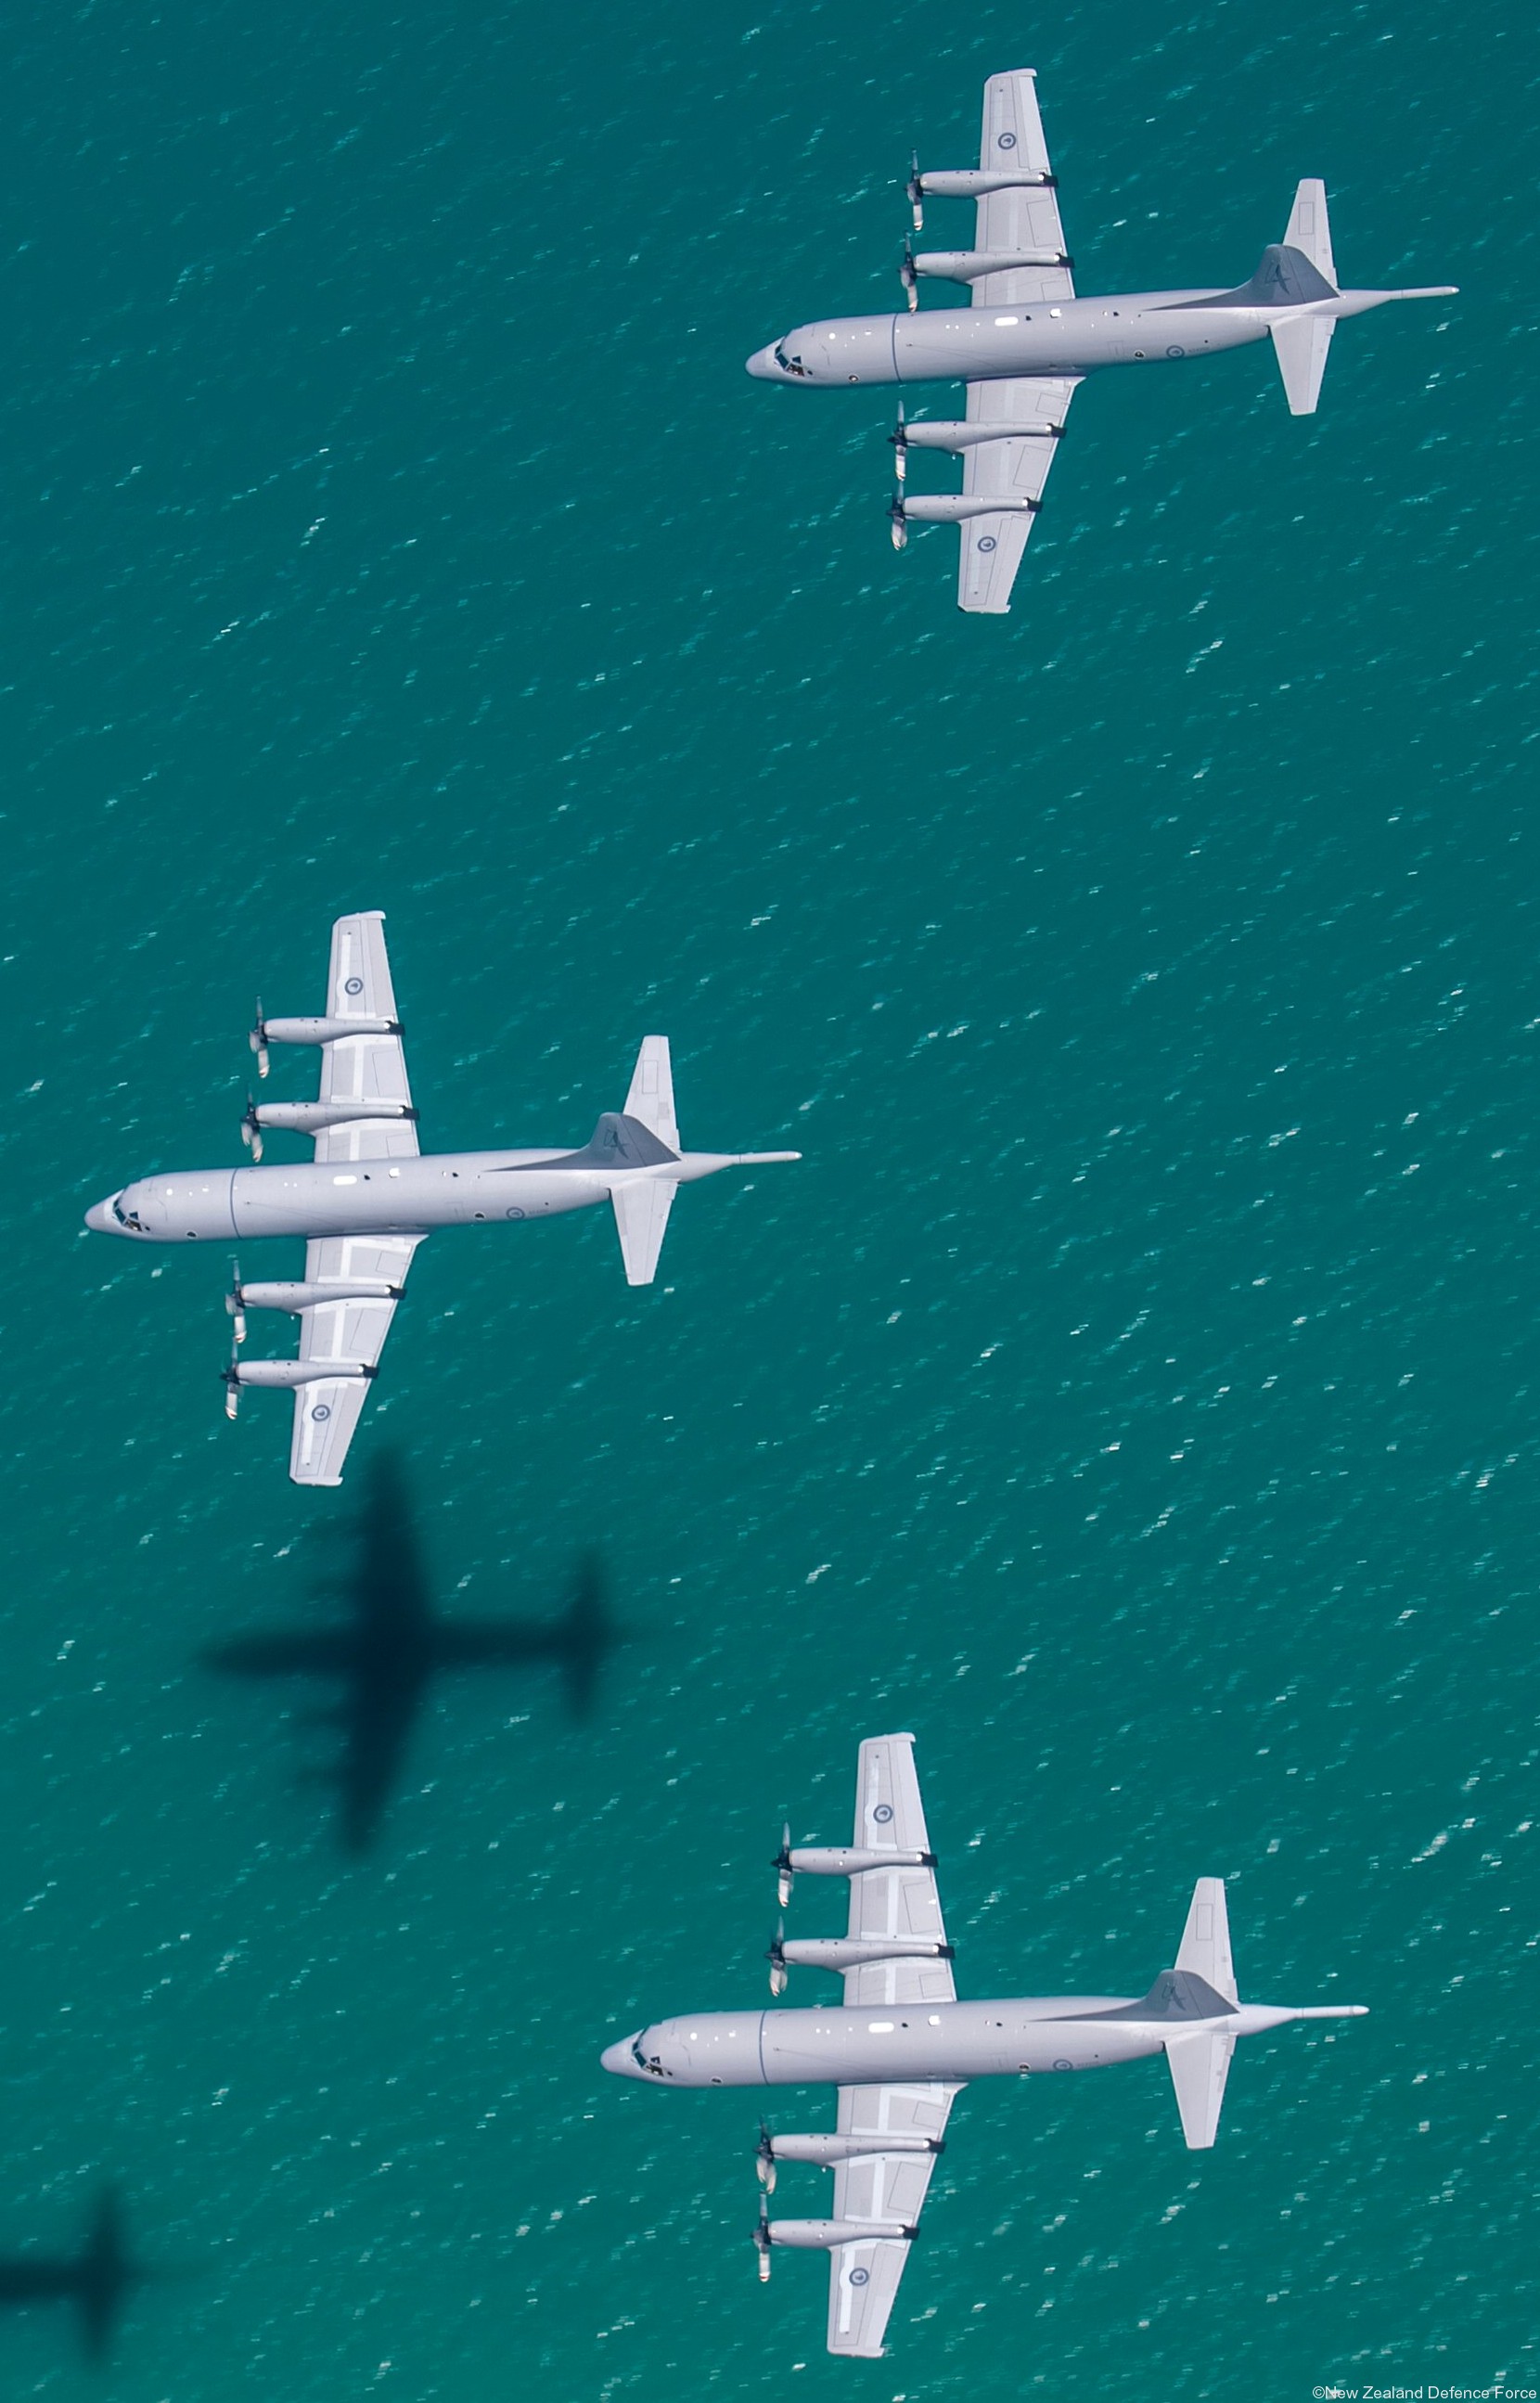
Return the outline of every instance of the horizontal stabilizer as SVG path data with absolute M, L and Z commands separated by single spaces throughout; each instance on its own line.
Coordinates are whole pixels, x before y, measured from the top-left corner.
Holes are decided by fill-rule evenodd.
M 1175 1963 L 1175 1969 L 1196 1974 L 1228 2003 L 1237 2006 L 1239 1999 L 1231 1952 L 1225 1886 L 1222 1879 L 1209 1877 L 1197 1880 Z
M 623 1113 L 647 1128 L 676 1156 L 682 1149 L 675 1114 L 669 1040 L 665 1036 L 649 1035 L 641 1046 Z
M 1330 317 L 1302 316 L 1273 321 L 1269 328 L 1291 414 L 1298 415 L 1315 413 L 1335 323 Z
M 1198 2034 L 1167 2039 L 1166 2051 L 1186 2145 L 1191 2149 L 1208 2149 L 1214 2143 L 1235 2038 L 1226 2034 Z
M 1337 287 L 1325 184 L 1321 179 L 1304 179 L 1297 186 L 1288 224 L 1283 238 L 1284 245 L 1301 253 L 1330 285 Z
M 611 1197 L 629 1285 L 646 1285 L 654 1280 L 668 1217 L 678 1187 L 672 1177 L 655 1176 L 612 1187 Z

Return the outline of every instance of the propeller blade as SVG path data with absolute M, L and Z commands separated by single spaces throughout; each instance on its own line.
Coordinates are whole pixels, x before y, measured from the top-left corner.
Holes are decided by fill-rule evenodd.
M 772 1997 L 778 1997 L 785 1992 L 789 1980 L 784 1954 L 784 1919 L 778 1921 L 776 1933 L 766 1956 L 770 1963 L 770 1988 Z
M 236 1346 L 239 1339 L 232 1336 L 230 1361 L 221 1376 L 226 1389 L 225 1410 L 227 1418 L 232 1422 L 236 1420 L 239 1407 L 240 1382 Z
M 758 2255 L 758 2274 L 761 2283 L 768 2283 L 770 2277 L 772 2246 L 769 2232 L 769 2215 L 766 2197 L 761 2193 L 759 2216 L 753 2233 L 753 2240 Z
M 248 1036 L 249 1047 L 256 1059 L 258 1076 L 265 1079 L 269 1073 L 269 1053 L 261 1002 L 259 995 L 257 1002 L 256 1020 Z
M 783 1910 L 788 1906 L 791 1896 L 793 1874 L 790 1862 L 790 1833 L 789 1823 L 784 1823 L 781 1851 L 771 1865 L 778 1871 L 778 1904 Z
M 247 1327 L 239 1271 L 238 1258 L 232 1258 L 232 1283 L 230 1290 L 226 1297 L 226 1307 L 232 1322 L 233 1341 L 237 1347 L 246 1340 Z
M 902 494 L 896 493 L 888 507 L 893 546 L 895 551 L 901 551 L 906 547 L 908 538 L 907 521 Z
M 914 264 L 912 246 L 909 241 L 906 238 L 903 260 L 899 270 L 900 279 L 906 291 L 909 310 L 913 313 L 918 308 L 918 280 Z
M 756 2155 L 756 2173 L 759 2184 L 767 2195 L 773 2193 L 776 2185 L 777 2168 L 769 2130 L 765 2122 L 761 2121 Z
M 263 1135 L 255 1103 L 248 1090 L 246 1109 L 241 1124 L 241 1134 L 243 1145 L 251 1153 L 254 1163 L 260 1162 L 263 1155 Z
M 910 173 L 906 187 L 906 194 L 911 205 L 913 230 L 917 233 L 923 229 L 923 186 L 918 166 L 918 153 L 911 152 Z
M 887 438 L 895 451 L 895 472 L 897 479 L 901 485 L 907 478 L 907 455 L 909 441 L 904 408 L 900 404 L 895 430 Z

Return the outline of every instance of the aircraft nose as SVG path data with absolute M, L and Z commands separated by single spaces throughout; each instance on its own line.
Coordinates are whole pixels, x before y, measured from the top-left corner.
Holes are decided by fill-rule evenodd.
M 89 1209 L 85 1215 L 85 1226 L 93 1231 L 111 1232 L 116 1229 L 111 1214 L 111 1202 L 115 1197 L 109 1197 Z
M 786 372 L 775 357 L 775 344 L 769 344 L 753 354 L 745 363 L 748 374 L 759 380 L 775 381 L 787 381 Z
M 635 2077 L 640 2075 L 631 2049 L 634 2038 L 624 2038 L 611 2045 L 604 2050 L 601 2056 L 601 2067 L 613 2074 Z

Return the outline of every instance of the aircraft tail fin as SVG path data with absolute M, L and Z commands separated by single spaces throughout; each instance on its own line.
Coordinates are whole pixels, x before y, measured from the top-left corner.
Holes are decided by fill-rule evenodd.
M 677 1186 L 672 1177 L 659 1176 L 612 1187 L 611 1197 L 628 1284 L 633 1286 L 647 1285 L 654 1281 L 663 1237 Z
M 1291 414 L 1298 415 L 1315 413 L 1327 356 L 1336 321 L 1328 317 L 1297 317 L 1273 321 L 1269 329 Z
M 1284 246 L 1301 254 L 1334 290 L 1338 285 L 1333 257 L 1325 183 L 1317 178 L 1299 181 L 1283 242 Z
M 1226 2034 L 1197 2033 L 1167 2038 L 1166 2052 L 1186 2145 L 1192 2149 L 1207 2149 L 1214 2143 L 1235 2038 Z M 1230 1944 L 1225 1887 L 1223 1880 L 1207 1876 L 1196 1881 L 1174 1968 L 1196 1977 L 1226 2003 L 1237 2007 L 1239 2000 Z
M 1175 1963 L 1176 1970 L 1194 1973 L 1228 2003 L 1238 2006 L 1239 1999 L 1231 1952 L 1225 1888 L 1222 1879 L 1209 1877 L 1197 1880 Z
M 677 1156 L 682 1148 L 675 1113 L 669 1039 L 663 1035 L 649 1035 L 642 1041 L 623 1114 L 643 1125 Z
M 1167 2039 L 1165 2049 L 1186 2145 L 1190 2149 L 1207 2149 L 1214 2144 L 1235 2039 L 1228 2034 L 1199 2033 Z

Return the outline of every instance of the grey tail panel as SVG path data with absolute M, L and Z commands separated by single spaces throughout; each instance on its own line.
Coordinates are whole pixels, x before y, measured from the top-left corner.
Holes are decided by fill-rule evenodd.
M 1196 1972 L 1175 1969 L 1161 1973 L 1143 2000 L 1108 2011 L 1084 2014 L 1087 2019 L 1171 2022 L 1173 2029 L 1181 2023 L 1215 2019 L 1234 2014 L 1236 2007 Z
M 618 1111 L 603 1113 L 589 1144 L 577 1152 L 538 1162 L 539 1173 L 574 1170 L 610 1171 L 647 1167 L 674 1161 L 680 1157 L 638 1119 Z
M 1173 304 L 1186 308 L 1277 308 L 1297 306 L 1338 297 L 1337 287 L 1323 275 L 1303 252 L 1284 243 L 1272 243 L 1266 248 L 1256 271 L 1246 284 L 1200 301 Z

